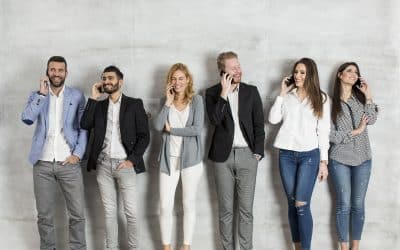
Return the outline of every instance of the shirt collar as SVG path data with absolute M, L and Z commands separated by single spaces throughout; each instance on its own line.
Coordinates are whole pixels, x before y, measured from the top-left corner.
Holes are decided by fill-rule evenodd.
M 231 93 L 238 93 L 239 91 L 240 83 L 238 83 L 235 89 L 232 90 Z
M 65 85 L 63 85 L 61 91 L 59 93 L 58 97 L 63 97 L 65 88 Z M 51 96 L 56 97 L 57 97 L 54 92 L 53 92 L 51 87 L 49 87 L 49 92 Z
M 114 103 L 110 98 L 109 102 L 113 105 L 117 105 L 121 104 L 122 97 L 122 93 L 121 93 L 117 101 L 117 102 Z

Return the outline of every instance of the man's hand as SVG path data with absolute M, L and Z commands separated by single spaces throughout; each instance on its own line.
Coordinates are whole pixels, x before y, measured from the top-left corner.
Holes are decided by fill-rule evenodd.
M 72 165 L 79 163 L 80 159 L 78 156 L 74 155 L 72 155 L 68 156 L 65 160 L 65 161 L 62 162 L 62 165 L 70 164 L 74 164 Z
M 232 76 L 226 73 L 224 73 L 221 77 L 221 84 L 222 88 L 220 96 L 225 99 L 226 99 L 228 95 L 231 88 L 232 82 L 233 81 Z
M 91 97 L 89 98 L 96 100 L 102 96 L 102 94 L 99 90 L 101 87 L 102 89 L 103 84 L 100 82 L 98 82 L 94 84 L 93 83 Z
M 134 166 L 134 165 L 130 160 L 126 160 L 122 162 L 117 166 L 116 170 L 117 168 L 117 170 L 126 169 L 133 168 Z
M 40 86 L 39 93 L 46 96 L 48 94 L 49 90 L 49 78 L 46 76 L 42 77 L 41 76 L 40 82 Z

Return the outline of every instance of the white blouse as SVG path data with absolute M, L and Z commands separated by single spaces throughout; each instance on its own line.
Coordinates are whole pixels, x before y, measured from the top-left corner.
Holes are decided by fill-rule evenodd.
M 169 115 L 168 119 L 171 127 L 174 128 L 184 128 L 186 125 L 189 116 L 190 106 L 191 105 L 186 105 L 185 109 L 181 111 L 177 110 L 175 106 L 171 104 L 171 107 L 169 111 Z M 170 156 L 179 157 L 181 157 L 182 150 L 182 146 L 183 138 L 180 136 L 170 135 Z
M 293 90 L 283 97 L 279 96 L 276 99 L 269 113 L 269 123 L 276 124 L 283 121 L 274 143 L 274 147 L 282 149 L 291 150 L 301 152 L 309 151 L 319 147 L 320 153 L 320 160 L 328 160 L 330 125 L 330 99 L 328 98 L 323 105 L 323 116 L 319 119 L 314 115 L 308 98 L 306 98 L 301 102 L 297 95 L 296 90 Z

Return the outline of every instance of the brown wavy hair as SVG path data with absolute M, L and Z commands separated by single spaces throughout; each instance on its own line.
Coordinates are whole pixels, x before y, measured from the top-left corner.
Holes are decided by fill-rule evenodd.
M 171 82 L 173 74 L 178 70 L 183 72 L 188 80 L 189 80 L 184 94 L 184 99 L 183 99 L 185 103 L 189 103 L 191 102 L 194 95 L 193 78 L 188 68 L 185 64 L 181 63 L 176 63 L 172 65 L 168 72 L 166 79 L 165 85 L 167 86 L 169 82 Z
M 293 67 L 292 71 L 292 75 L 294 75 L 294 72 L 298 64 L 304 64 L 306 68 L 306 77 L 304 83 L 304 88 L 309 99 L 313 110 L 313 114 L 318 118 L 321 118 L 323 115 L 323 105 L 327 100 L 327 95 L 320 89 L 320 85 L 317 66 L 313 59 L 307 58 L 302 58 L 296 62 Z
M 334 124 L 336 124 L 338 116 L 342 114 L 341 99 L 342 92 L 341 81 L 339 77 L 339 73 L 340 75 L 347 67 L 352 66 L 356 67 L 358 77 L 362 76 L 361 75 L 360 73 L 359 66 L 354 62 L 346 62 L 339 66 L 339 67 L 336 74 L 333 93 L 332 101 L 332 105 L 331 118 Z M 366 101 L 366 99 L 363 93 L 357 88 L 355 84 L 352 87 L 352 93 L 358 100 L 360 102 L 365 105 Z

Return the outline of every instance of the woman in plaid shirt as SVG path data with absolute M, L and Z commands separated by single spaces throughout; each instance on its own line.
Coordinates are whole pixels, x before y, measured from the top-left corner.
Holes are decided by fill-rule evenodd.
M 329 158 L 329 171 L 334 184 L 336 195 L 336 227 L 341 250 L 345 250 L 349 249 L 349 229 L 350 227 L 352 238 L 352 250 L 358 250 L 365 218 L 364 213 L 364 202 L 371 171 L 371 151 L 368 133 L 367 126 L 375 123 L 377 116 L 377 105 L 373 103 L 369 84 L 361 77 L 358 65 L 353 62 L 347 62 L 340 66 L 337 73 L 334 88 L 334 92 L 332 100 L 332 110 L 331 114 L 333 123 L 330 134 L 330 138 L 331 146 Z

